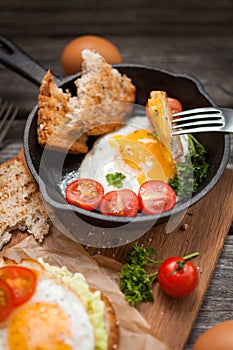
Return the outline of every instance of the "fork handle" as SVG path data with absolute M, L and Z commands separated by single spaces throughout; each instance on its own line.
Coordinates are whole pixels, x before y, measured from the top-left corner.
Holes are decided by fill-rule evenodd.
M 27 54 L 13 42 L 4 36 L 0 36 L 0 62 L 4 65 L 9 68 L 36 85 L 39 86 L 41 85 L 41 81 L 44 75 L 46 74 L 47 70 L 35 60 Z M 54 78 L 57 84 L 60 85 L 62 81 L 60 78 L 53 73 Z

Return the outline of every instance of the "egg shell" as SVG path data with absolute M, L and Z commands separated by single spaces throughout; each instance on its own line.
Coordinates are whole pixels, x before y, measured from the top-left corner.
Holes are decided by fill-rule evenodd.
M 233 320 L 229 320 L 218 324 L 209 329 L 202 334 L 200 336 L 196 341 L 194 345 L 193 350 L 232 350 L 233 348 Z
M 82 59 L 81 54 L 82 50 L 87 49 L 93 49 L 106 59 L 107 62 L 111 64 L 121 63 L 122 61 L 121 55 L 117 47 L 112 43 L 106 39 L 98 36 L 92 35 L 81 36 L 76 38 L 69 43 L 64 49 L 62 53 L 61 60 L 62 66 L 66 75 L 74 74 L 82 70 L 81 69 Z

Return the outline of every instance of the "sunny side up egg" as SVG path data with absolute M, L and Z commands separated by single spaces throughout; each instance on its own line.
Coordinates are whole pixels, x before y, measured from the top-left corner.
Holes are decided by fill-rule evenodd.
M 91 150 L 84 158 L 80 167 L 80 178 L 91 178 L 99 182 L 103 185 L 105 192 L 108 192 L 116 188 L 108 184 L 106 177 L 107 174 L 114 174 L 116 171 L 122 173 L 125 177 L 122 188 L 126 189 L 130 189 L 137 193 L 141 184 L 148 180 L 155 179 L 167 182 L 176 174 L 176 165 L 169 151 L 159 140 L 153 132 L 153 128 L 147 118 L 138 116 L 130 119 L 127 124 L 117 131 L 107 134 L 98 139 Z
M 35 270 L 38 277 L 36 291 L 30 300 L 20 306 L 15 308 L 11 315 L 0 325 L 0 350 L 50 350 L 54 349 L 59 350 L 93 350 L 95 347 L 95 337 L 93 327 L 86 311 L 78 296 L 64 284 L 54 278 L 54 279 L 38 264 L 27 262 L 26 266 Z

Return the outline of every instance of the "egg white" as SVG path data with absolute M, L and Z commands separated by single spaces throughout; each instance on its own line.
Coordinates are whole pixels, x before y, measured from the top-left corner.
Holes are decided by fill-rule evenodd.
M 123 139 L 137 130 L 144 130 L 152 133 L 154 128 L 146 117 L 137 116 L 130 119 L 126 125 L 114 132 L 105 135 L 101 137 L 95 142 L 93 147 L 84 158 L 80 166 L 79 178 L 91 178 L 101 183 L 104 187 L 105 193 L 116 189 L 116 187 L 108 184 L 106 177 L 107 174 L 114 174 L 115 172 L 119 172 L 126 176 L 122 183 L 122 188 L 130 189 L 137 193 L 141 183 L 142 175 L 146 179 L 142 182 L 153 179 L 156 179 L 164 181 L 164 175 L 162 166 L 159 162 L 155 155 L 150 149 L 146 147 L 146 142 L 151 143 L 151 137 L 147 139 L 143 137 L 143 146 L 139 144 L 137 157 L 134 153 L 134 162 L 135 166 L 131 166 L 130 162 L 127 162 L 127 159 L 123 159 L 119 146 L 114 146 L 114 137 L 121 135 Z M 153 178 L 149 175 L 156 166 L 157 171 L 156 178 Z M 138 143 L 136 140 L 131 139 L 129 143 L 124 143 L 125 147 L 129 147 L 129 153 L 130 151 L 130 142 Z M 143 161 L 138 160 L 144 158 L 139 155 L 146 151 L 146 156 Z
M 22 305 L 14 309 L 14 310 L 7 320 L 0 324 L 0 350 L 11 350 L 8 342 L 9 330 L 8 328 L 11 321 L 18 312 L 29 305 L 32 305 L 38 303 L 47 303 L 53 305 L 55 305 L 65 313 L 69 320 L 69 326 L 72 334 L 67 339 L 66 335 L 64 339 L 65 344 L 69 345 L 71 350 L 93 350 L 95 347 L 95 338 L 94 331 L 87 312 L 77 294 L 75 293 L 64 284 L 49 275 L 39 264 L 32 263 L 32 268 L 36 269 L 39 274 L 35 293 L 29 301 Z M 26 266 L 31 265 L 27 261 Z M 40 332 L 40 329 L 35 331 Z
M 137 192 L 140 185 L 138 181 L 138 171 L 130 166 L 123 160 L 118 148 L 116 147 L 112 147 L 108 141 L 117 135 L 129 135 L 134 131 L 138 129 L 153 130 L 153 128 L 147 119 L 143 117 L 135 117 L 131 118 L 130 122 L 117 131 L 107 134 L 99 138 L 95 143 L 93 147 L 87 154 L 84 158 L 80 166 L 80 178 L 91 178 L 101 183 L 104 188 L 105 192 L 108 192 L 116 189 L 116 187 L 108 184 L 106 177 L 107 174 L 111 173 L 120 172 L 125 175 L 125 179 L 122 182 L 122 188 L 130 189 Z

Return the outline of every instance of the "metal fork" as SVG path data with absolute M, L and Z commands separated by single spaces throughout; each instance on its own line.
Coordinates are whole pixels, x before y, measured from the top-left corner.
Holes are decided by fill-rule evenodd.
M 202 108 L 197 108 L 188 110 L 173 114 L 172 127 L 172 135 L 178 135 L 190 133 L 205 132 L 233 132 L 233 109 L 229 108 L 211 107 L 204 107 Z
M 14 104 L 7 101 L 2 97 L 0 97 L 0 148 L 3 147 L 3 141 L 6 136 L 8 131 L 18 112 L 18 107 L 14 106 Z

